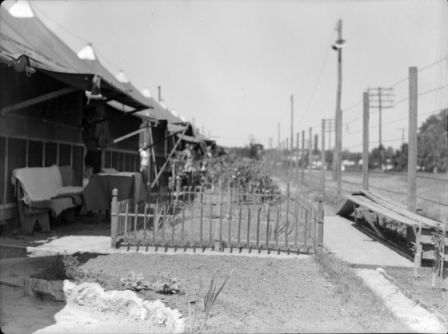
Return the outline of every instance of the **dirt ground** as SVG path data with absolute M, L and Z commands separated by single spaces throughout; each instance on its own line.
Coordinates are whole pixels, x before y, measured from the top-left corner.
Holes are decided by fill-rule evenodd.
M 376 318 L 370 317 L 371 309 L 359 310 L 354 315 L 352 301 L 339 293 L 337 282 L 325 277 L 320 271 L 320 267 L 311 257 L 298 259 L 281 259 L 188 255 L 176 256 L 131 254 L 98 255 L 88 261 L 81 267 L 108 275 L 109 288 L 114 288 L 118 285 L 119 277 L 127 276 L 129 271 L 140 273 L 149 281 L 156 281 L 165 276 L 177 279 L 184 294 L 162 295 L 152 292 L 146 292 L 141 295 L 149 299 L 159 298 L 172 308 L 179 309 L 183 315 L 188 316 L 189 302 L 196 301 L 199 308 L 195 329 L 200 328 L 202 319 L 202 298 L 214 274 L 218 276 L 218 283 L 222 281 L 223 277 L 233 270 L 231 277 L 218 299 L 204 331 L 211 332 L 257 333 L 267 332 L 407 332 L 407 328 L 397 321 L 379 323 Z M 190 317 L 194 314 L 192 305 L 190 309 Z
M 22 287 L 12 287 L 0 285 L 0 327 L 2 332 L 6 334 L 17 334 L 32 333 L 41 328 L 54 324 L 54 315 L 62 309 L 66 304 L 62 302 L 56 302 L 48 300 L 41 300 L 24 296 L 24 291 Z

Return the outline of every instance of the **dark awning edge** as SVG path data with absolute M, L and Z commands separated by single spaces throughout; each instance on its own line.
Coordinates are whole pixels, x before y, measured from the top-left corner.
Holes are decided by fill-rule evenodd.
M 95 74 L 91 73 L 84 74 L 72 73 L 64 73 L 51 71 L 43 69 L 37 69 L 41 72 L 57 80 L 81 90 L 88 91 L 92 90 L 92 81 Z M 110 99 L 116 100 L 128 106 L 135 108 L 136 110 L 131 112 L 136 112 L 142 110 L 151 108 L 151 106 L 142 103 L 138 101 L 127 95 L 127 93 L 122 91 L 118 89 L 114 86 L 108 83 L 106 80 L 102 79 L 101 82 L 101 94 L 107 98 Z

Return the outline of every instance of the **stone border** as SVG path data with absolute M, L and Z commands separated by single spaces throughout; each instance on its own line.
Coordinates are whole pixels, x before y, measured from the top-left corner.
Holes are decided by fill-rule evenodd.
M 388 274 L 384 268 L 379 267 L 375 270 L 378 272 L 386 279 L 389 281 L 398 288 L 400 292 L 408 298 L 412 300 L 416 305 L 420 306 L 435 316 L 441 323 L 446 325 L 447 327 L 448 325 L 448 319 L 445 319 L 438 310 L 437 310 L 423 302 L 413 295 L 411 291 L 405 287 L 397 280 Z
M 444 325 L 448 326 L 448 319 L 445 319 L 438 311 L 424 303 L 413 295 L 413 294 L 400 283 L 395 279 L 388 274 L 385 269 L 379 266 L 369 265 L 363 265 L 351 264 L 347 262 L 340 257 L 334 252 L 325 246 L 324 245 L 323 250 L 327 255 L 332 255 L 336 257 L 347 265 L 353 269 L 365 269 L 374 270 L 378 272 L 386 279 L 396 286 L 399 291 L 405 296 L 414 302 L 415 304 L 420 306 L 427 311 L 432 314 Z
M 66 301 L 65 294 L 63 288 L 63 280 L 48 280 L 39 278 L 35 278 L 31 277 L 24 280 L 24 292 L 25 296 L 29 296 L 34 297 L 39 294 L 44 294 L 52 296 L 56 301 Z

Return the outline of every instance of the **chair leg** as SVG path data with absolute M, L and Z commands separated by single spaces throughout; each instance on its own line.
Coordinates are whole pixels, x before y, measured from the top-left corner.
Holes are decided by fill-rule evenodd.
M 23 233 L 28 234 L 32 234 L 34 230 L 36 220 L 36 216 L 34 215 L 23 215 L 25 216 L 21 217 L 21 229 Z
M 23 204 L 19 202 L 18 205 L 19 217 L 20 221 L 20 225 L 22 232 L 26 234 L 30 234 L 33 233 L 36 219 L 37 218 L 33 215 L 26 215 L 24 211 L 25 209 Z
M 43 213 L 36 215 L 36 217 L 39 222 L 42 232 L 50 232 L 50 231 L 49 212 L 44 212 L 46 213 Z

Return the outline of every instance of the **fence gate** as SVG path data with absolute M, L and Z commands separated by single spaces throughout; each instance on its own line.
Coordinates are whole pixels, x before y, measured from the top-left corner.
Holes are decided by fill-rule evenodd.
M 111 247 L 132 246 L 147 248 L 147 247 L 180 249 L 195 248 L 204 250 L 208 248 L 222 251 L 226 249 L 230 251 L 245 249 L 272 252 L 314 253 L 322 247 L 323 212 L 321 203 L 313 203 L 299 195 L 290 195 L 289 186 L 286 194 L 259 194 L 245 193 L 231 187 L 223 188 L 186 187 L 175 192 L 161 192 L 153 194 L 146 204 L 133 204 L 131 200 L 117 202 L 117 189 L 113 193 L 111 216 Z

